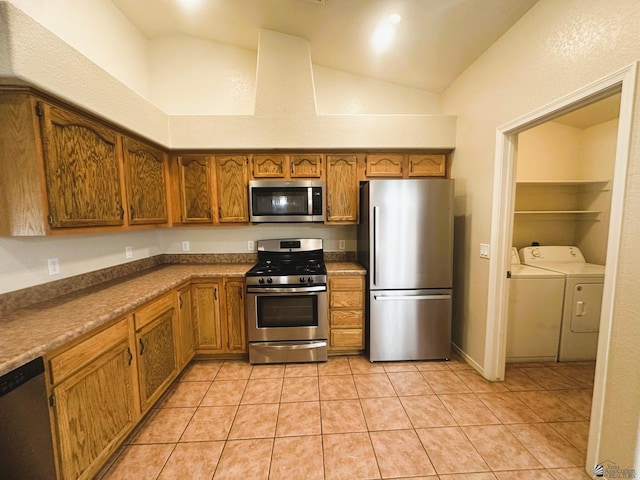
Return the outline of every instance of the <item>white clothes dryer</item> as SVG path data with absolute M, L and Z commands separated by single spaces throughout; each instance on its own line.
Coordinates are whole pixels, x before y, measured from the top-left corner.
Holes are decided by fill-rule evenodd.
M 576 246 L 537 246 L 520 249 L 520 256 L 523 263 L 565 275 L 564 301 L 558 361 L 580 361 L 595 360 L 596 356 L 602 303 L 602 297 L 605 266 L 587 263 L 581 251 Z
M 521 264 L 518 255 L 517 250 L 514 246 L 512 250 L 509 285 L 509 302 L 506 353 L 506 363 L 531 362 L 557 362 L 564 294 L 565 276 L 555 272 Z

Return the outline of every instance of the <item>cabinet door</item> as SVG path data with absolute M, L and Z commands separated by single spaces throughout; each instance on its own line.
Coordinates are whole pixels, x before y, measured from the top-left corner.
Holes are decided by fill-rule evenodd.
M 124 158 L 126 177 L 127 196 L 129 209 L 129 223 L 134 225 L 164 223 L 168 222 L 166 187 L 167 167 L 165 154 L 161 151 L 145 144 L 126 138 L 124 138 Z
M 327 158 L 327 186 L 326 190 L 327 196 L 327 222 L 356 223 L 358 216 L 358 190 L 357 167 L 357 155 L 329 155 Z
M 408 177 L 439 176 L 445 176 L 446 168 L 445 155 L 441 154 L 435 155 L 409 155 L 409 166 Z
M 318 154 L 295 154 L 290 156 L 290 178 L 322 178 L 322 155 Z
M 133 376 L 131 370 L 132 353 L 129 348 L 128 339 L 124 339 L 110 350 L 100 356 L 51 390 L 55 399 L 54 420 L 58 448 L 60 477 L 66 479 L 91 478 L 112 453 L 120 442 L 133 426 L 136 419 L 133 397 Z
M 49 222 L 52 228 L 123 225 L 123 215 L 120 166 L 121 162 L 120 138 L 116 133 L 101 125 L 76 114 L 39 101 L 38 106 L 42 116 L 41 124 L 43 133 L 44 152 L 47 192 L 49 208 Z
M 216 186 L 218 206 L 218 223 L 241 223 L 248 222 L 249 218 L 248 211 L 248 204 L 247 159 L 243 156 L 215 156 L 216 178 Z
M 226 330 L 227 336 L 227 347 L 230 352 L 241 352 L 243 353 L 247 351 L 246 343 L 245 324 L 245 310 L 244 301 L 245 283 L 241 280 L 228 280 L 226 283 L 226 314 L 227 326 Z
M 373 154 L 367 156 L 365 161 L 366 163 L 365 175 L 367 178 L 386 177 L 403 177 L 403 155 L 399 154 Z
M 179 173 L 180 191 L 181 221 L 184 223 L 211 223 L 213 218 L 212 211 L 210 173 L 209 163 L 206 157 L 179 157 L 177 161 Z
M 253 155 L 253 159 L 252 164 L 253 164 L 252 173 L 253 178 L 285 178 L 285 159 L 284 155 L 265 155 L 259 154 L 257 155 Z
M 211 353 L 219 353 L 224 351 L 224 345 L 222 337 L 220 300 L 221 291 L 220 290 L 221 282 L 213 282 L 215 283 L 197 284 L 192 285 L 192 301 L 194 317 L 196 324 L 196 350 Z
M 161 314 L 153 321 L 147 324 L 143 328 L 136 332 L 136 340 L 138 351 L 138 366 L 141 410 L 145 412 L 157 398 L 161 395 L 172 380 L 177 372 L 176 354 L 174 328 L 175 320 L 175 310 L 171 308 Z
M 189 286 L 178 291 L 178 315 L 179 337 L 179 369 L 181 369 L 193 358 L 195 351 L 195 332 L 194 328 L 192 311 L 191 290 Z

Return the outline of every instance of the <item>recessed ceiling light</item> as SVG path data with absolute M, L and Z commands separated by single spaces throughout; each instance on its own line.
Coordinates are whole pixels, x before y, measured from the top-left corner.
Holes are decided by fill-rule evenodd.
M 183 7 L 188 8 L 194 8 L 199 6 L 202 2 L 202 0 L 179 0 L 179 2 Z
M 402 19 L 402 18 L 399 14 L 395 13 L 390 15 L 389 14 L 388 20 L 390 23 L 396 25 L 400 23 Z
M 378 24 L 372 36 L 372 44 L 373 48 L 376 53 L 381 53 L 389 48 L 391 45 L 395 36 L 396 30 L 396 26 L 401 22 L 401 16 L 398 14 L 391 14 Z

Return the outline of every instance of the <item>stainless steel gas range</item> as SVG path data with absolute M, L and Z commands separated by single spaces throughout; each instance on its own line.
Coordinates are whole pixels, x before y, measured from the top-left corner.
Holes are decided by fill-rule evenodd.
M 249 358 L 251 364 L 266 363 L 317 362 L 327 360 L 328 307 L 327 302 L 326 269 L 324 262 L 322 239 L 258 240 L 258 263 L 246 273 Z

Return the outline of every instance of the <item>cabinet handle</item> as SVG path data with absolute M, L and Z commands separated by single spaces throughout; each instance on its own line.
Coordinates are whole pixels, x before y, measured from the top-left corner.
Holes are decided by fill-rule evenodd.
M 124 208 L 121 206 L 119 206 L 119 211 L 120 219 L 123 220 L 124 218 Z
M 243 299 L 243 291 L 244 290 L 240 289 L 240 298 Z
M 222 217 L 222 210 L 220 206 L 218 209 L 218 215 L 219 215 L 218 219 L 219 221 Z
M 217 292 L 217 288 L 214 288 L 214 300 L 217 301 L 218 299 Z
M 294 174 L 294 163 L 291 163 L 291 174 Z
M 179 296 L 179 308 L 182 309 L 183 305 L 183 300 L 182 296 Z
M 128 347 L 127 352 L 129 356 L 128 362 L 128 366 L 131 366 L 133 357 L 133 355 L 130 348 L 129 349 Z
M 135 210 L 133 206 L 130 206 L 130 219 L 132 219 L 132 221 L 135 217 Z
M 49 214 L 47 217 L 47 218 L 49 225 L 53 225 L 54 221 L 54 218 L 52 214 Z
M 207 210 L 207 216 L 210 221 L 212 218 L 212 212 L 210 208 L 208 209 Z
M 144 351 L 145 346 L 144 345 L 142 338 L 139 339 L 140 349 L 140 355 L 142 355 Z

